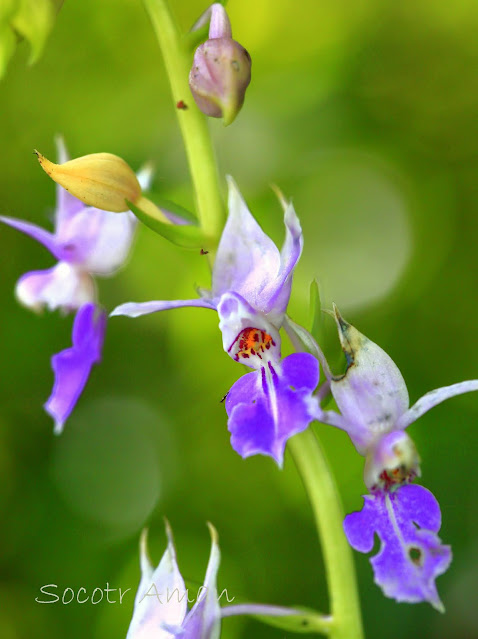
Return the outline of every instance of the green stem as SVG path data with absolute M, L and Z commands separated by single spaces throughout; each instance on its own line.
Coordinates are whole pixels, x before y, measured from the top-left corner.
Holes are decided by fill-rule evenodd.
M 312 428 L 291 438 L 288 445 L 309 497 L 322 547 L 329 589 L 332 620 L 329 635 L 330 639 L 363 639 L 361 616 L 352 552 L 344 534 L 342 524 L 344 515 L 336 485 L 324 454 Z
M 196 106 L 189 89 L 188 78 L 191 65 L 190 55 L 185 46 L 178 28 L 166 0 L 142 0 L 151 19 L 162 53 L 171 88 L 173 100 L 175 105 L 181 101 L 187 105 L 187 109 L 176 109 L 179 124 L 185 147 L 192 180 L 195 192 L 198 217 L 204 233 L 211 238 L 213 244 L 217 243 L 224 224 L 224 208 L 221 198 L 214 151 L 205 118 Z

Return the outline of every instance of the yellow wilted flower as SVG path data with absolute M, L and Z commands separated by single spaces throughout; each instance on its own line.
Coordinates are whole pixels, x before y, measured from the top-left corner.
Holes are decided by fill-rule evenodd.
M 35 151 L 41 166 L 52 179 L 74 196 L 88 205 L 97 208 L 114 212 L 123 212 L 130 209 L 126 201 L 136 203 L 141 197 L 141 187 L 134 172 L 124 160 L 118 156 L 108 153 L 99 153 L 86 155 L 61 164 L 55 164 L 37 151 Z

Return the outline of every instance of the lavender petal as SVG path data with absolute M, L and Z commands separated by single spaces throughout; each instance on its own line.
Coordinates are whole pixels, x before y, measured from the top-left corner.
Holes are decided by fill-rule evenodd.
M 58 259 L 62 259 L 63 253 L 62 249 L 55 236 L 55 235 L 36 225 L 19 219 L 2 216 L 0 216 L 0 221 L 31 237 L 47 248 L 54 257 Z
M 442 402 L 452 397 L 469 392 L 478 390 L 478 380 L 470 380 L 433 390 L 426 394 L 420 399 L 397 420 L 397 429 L 404 429 L 414 422 L 425 413 Z
M 78 264 L 82 269 L 92 273 L 104 275 L 111 275 L 123 264 L 126 259 L 130 249 L 137 223 L 135 216 L 129 212 L 123 213 L 114 213 L 91 207 L 85 207 L 64 222 L 58 234 L 58 241 L 61 245 L 64 253 L 69 255 L 69 261 Z
M 379 492 L 364 497 L 364 506 L 362 511 L 347 515 L 344 522 L 344 530 L 349 542 L 356 550 L 366 553 L 372 551 L 375 532 L 382 542 L 380 551 L 371 560 L 375 576 L 375 581 L 382 589 L 385 595 L 401 602 L 413 602 L 427 601 L 439 611 L 444 611 L 436 589 L 435 579 L 447 569 L 451 561 L 451 551 L 449 546 L 442 545 L 437 534 L 441 525 L 441 516 L 439 506 L 435 498 L 427 489 L 417 485 L 403 485 L 394 492 Z
M 238 189 L 232 178 L 229 178 L 229 198 L 228 202 L 229 216 L 222 234 L 215 261 L 213 272 L 213 293 L 216 298 L 229 291 L 235 291 L 248 301 L 253 307 L 263 310 L 261 293 L 271 281 L 276 279 L 280 268 L 280 255 L 278 249 L 269 237 L 265 234 L 251 214 Z
M 144 315 L 160 311 L 184 307 L 197 307 L 215 310 L 215 306 L 212 301 L 205 299 L 194 299 L 192 300 L 154 301 L 139 303 L 132 302 L 123 304 L 115 308 L 110 314 L 110 316 L 125 316 L 135 318 Z
M 286 443 L 289 437 L 304 430 L 315 419 L 317 402 L 313 399 L 312 394 L 318 383 L 319 377 L 319 368 L 317 360 L 309 353 L 296 353 L 287 357 L 280 363 L 269 364 L 260 370 L 246 374 L 235 383 L 227 396 L 225 404 L 229 419 L 228 426 L 231 436 L 231 445 L 243 458 L 256 454 L 270 455 L 281 467 Z
M 61 433 L 65 422 L 71 413 L 79 398 L 87 382 L 92 366 L 100 361 L 106 325 L 106 313 L 100 310 L 93 304 L 86 304 L 78 310 L 74 322 L 72 336 L 73 346 L 54 355 L 51 360 L 55 378 L 52 394 L 44 405 L 45 410 L 52 416 L 55 422 L 55 433 Z
M 284 221 L 286 229 L 286 236 L 284 244 L 281 251 L 279 271 L 276 278 L 264 289 L 261 295 L 265 302 L 265 312 L 272 315 L 280 316 L 284 314 L 287 308 L 291 292 L 293 271 L 300 257 L 303 246 L 303 238 L 302 231 L 299 220 L 295 212 L 293 205 L 290 203 L 285 206 Z

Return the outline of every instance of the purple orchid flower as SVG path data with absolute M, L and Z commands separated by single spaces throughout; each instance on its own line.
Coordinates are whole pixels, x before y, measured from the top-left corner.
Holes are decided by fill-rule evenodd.
M 28 222 L 0 215 L 0 221 L 28 235 L 45 246 L 59 262 L 51 269 L 28 272 L 20 278 L 16 286 L 16 296 L 23 305 L 37 311 L 47 308 L 51 311 L 58 309 L 65 314 L 77 310 L 73 328 L 72 347 L 52 356 L 52 366 L 55 376 L 52 394 L 43 407 L 55 420 L 55 433 L 61 433 L 65 422 L 71 413 L 87 381 L 92 365 L 100 361 L 106 323 L 106 314 L 97 303 L 94 275 L 108 276 L 114 274 L 126 259 L 132 242 L 137 220 L 131 212 L 114 213 L 86 206 L 58 185 L 55 215 L 55 229 L 53 233 Z M 57 140 L 59 163 L 67 162 L 68 156 L 63 141 Z M 151 176 L 148 168 L 137 176 L 142 188 L 147 188 Z
M 134 605 L 133 615 L 126 639 L 173 639 L 177 637 L 184 639 L 219 639 L 220 633 L 221 616 L 217 593 L 216 579 L 220 561 L 220 553 L 215 529 L 210 525 L 212 546 L 204 583 L 200 589 L 195 603 L 191 610 L 187 611 L 188 592 L 178 567 L 172 533 L 167 523 L 168 546 L 158 566 L 154 569 L 148 557 L 146 531 L 141 535 L 140 553 L 141 578 Z
M 111 314 L 135 317 L 154 312 L 187 306 L 207 308 L 218 312 L 224 350 L 230 357 L 255 370 L 237 381 L 230 390 L 225 403 L 232 446 L 242 457 L 258 454 L 269 455 L 281 466 L 287 439 L 306 428 L 315 417 L 317 404 L 311 396 L 318 383 L 319 369 L 317 360 L 309 353 L 296 353 L 281 360 L 281 342 L 279 332 L 283 322 L 291 291 L 293 271 L 302 251 L 303 240 L 301 227 L 292 204 L 283 202 L 286 238 L 281 252 L 262 230 L 249 211 L 233 180 L 229 178 L 228 219 L 220 240 L 212 274 L 212 290 L 208 292 L 201 291 L 201 298 L 181 301 L 155 301 L 143 303 L 126 303 L 116 308 Z
M 448 398 L 464 393 L 478 390 L 478 380 L 466 381 L 429 392 L 409 408 L 408 391 L 399 369 L 386 353 L 344 320 L 335 307 L 335 316 L 341 343 L 348 365 L 346 373 L 339 377 L 332 376 L 326 369 L 332 394 L 341 413 L 319 409 L 319 421 L 339 427 L 348 433 L 358 452 L 365 457 L 364 480 L 371 494 L 364 497 L 363 510 L 347 515 L 344 522 L 344 529 L 350 544 L 359 552 L 370 552 L 374 544 L 374 533 L 378 535 L 382 543 L 379 553 L 371 559 L 376 582 L 387 596 L 402 602 L 429 601 L 437 610 L 444 611 L 436 589 L 435 578 L 447 570 L 451 560 L 451 548 L 442 544 L 437 534 L 441 525 L 440 507 L 433 495 L 422 486 L 408 484 L 420 474 L 418 453 L 405 429 L 427 411 Z

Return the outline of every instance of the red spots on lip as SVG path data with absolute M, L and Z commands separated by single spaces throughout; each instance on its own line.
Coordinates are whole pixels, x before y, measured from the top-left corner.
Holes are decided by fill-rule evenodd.
M 416 473 L 413 469 L 409 469 L 402 465 L 389 470 L 385 469 L 380 473 L 379 478 L 380 482 L 379 483 L 386 491 L 390 491 L 391 488 L 396 485 L 412 481 L 416 477 Z M 376 484 L 371 490 L 378 488 Z
M 250 327 L 248 327 L 239 333 L 235 340 L 229 349 L 229 353 L 236 344 L 237 346 L 237 350 L 233 358 L 238 362 L 240 358 L 247 359 L 257 356 L 259 359 L 263 359 L 261 353 L 264 353 L 272 347 L 276 345 L 271 335 L 261 329 Z

